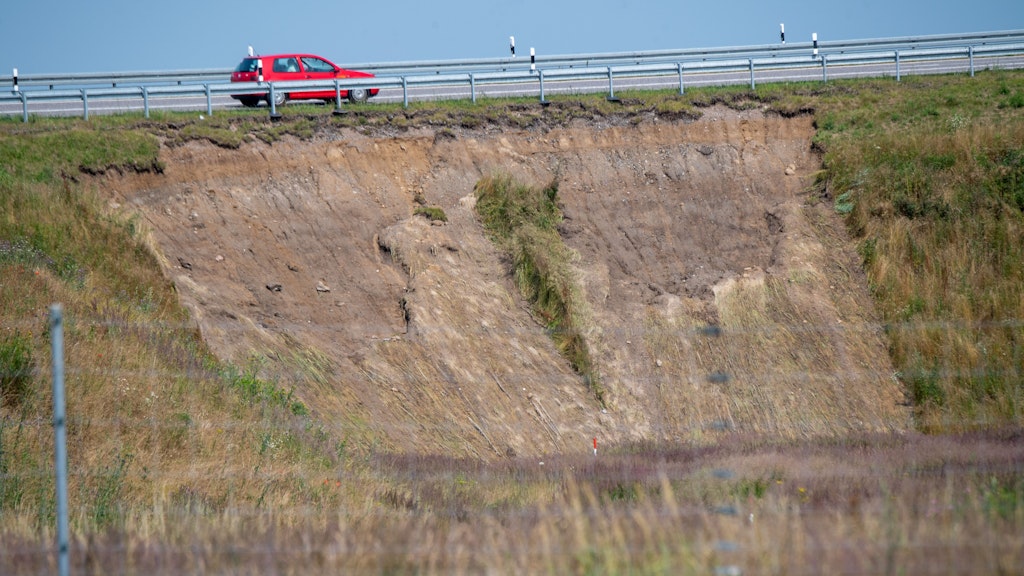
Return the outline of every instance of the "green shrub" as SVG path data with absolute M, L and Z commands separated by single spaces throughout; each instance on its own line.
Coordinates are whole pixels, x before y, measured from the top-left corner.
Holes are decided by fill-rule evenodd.
M 991 476 L 987 485 L 981 487 L 980 491 L 983 497 L 985 510 L 989 516 L 998 517 L 1004 520 L 1012 520 L 1021 504 L 1024 493 L 1024 483 L 1017 479 L 1009 479 L 1001 480 L 995 476 Z
M 231 366 L 225 369 L 224 375 L 231 387 L 239 392 L 242 398 L 252 405 L 263 404 L 267 406 L 284 408 L 296 416 L 305 416 L 309 414 L 308 410 L 302 402 L 294 398 L 294 391 L 285 391 L 274 383 L 263 380 L 257 376 L 258 366 L 254 365 L 248 371 L 243 373 L 236 368 Z
M 1010 108 L 1015 109 L 1024 108 L 1024 94 L 1018 92 L 1014 94 L 1004 103 L 999 106 L 1002 108 Z
M 908 374 L 907 381 L 908 386 L 915 405 L 921 406 L 932 405 L 941 406 L 945 404 L 945 392 L 940 381 L 940 374 L 938 370 L 930 370 L 921 368 Z
M 17 334 L 6 336 L 0 343 L 0 396 L 5 404 L 16 406 L 24 402 L 30 392 L 33 368 L 34 363 L 32 358 L 31 343 L 30 338 Z
M 444 211 L 440 207 L 424 206 L 418 206 L 414 211 L 414 215 L 422 215 L 432 221 L 436 221 L 447 222 L 447 217 Z
M 124 512 L 122 495 L 128 468 L 133 458 L 132 453 L 124 453 L 117 456 L 115 464 L 103 470 L 100 474 L 98 484 L 95 488 L 95 492 L 89 500 L 92 504 L 90 519 L 97 528 L 104 528 L 112 526 L 122 526 L 124 518 Z
M 12 465 L 17 458 L 21 447 L 19 443 L 23 429 L 22 425 L 12 426 L 5 420 L 0 422 L 0 516 L 4 515 L 2 510 L 12 510 L 17 508 L 23 501 L 26 489 L 26 481 L 24 475 L 13 473 L 17 468 L 17 464 Z M 11 429 L 15 431 L 14 439 L 9 438 Z

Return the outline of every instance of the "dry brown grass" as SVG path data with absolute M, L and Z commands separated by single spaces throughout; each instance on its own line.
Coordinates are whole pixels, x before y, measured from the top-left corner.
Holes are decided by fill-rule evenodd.
M 32 182 L 30 178 L 8 179 L 3 188 L 5 254 L 0 289 L 0 323 L 4 336 L 18 335 L 31 343 L 32 384 L 19 398 L 5 398 L 0 418 L 0 503 L 5 531 L 16 534 L 46 534 L 54 515 L 49 341 L 48 307 L 60 301 L 64 309 L 68 458 L 73 472 L 68 483 L 73 525 L 89 534 L 124 525 L 135 509 L 154 507 L 212 509 L 257 503 L 263 507 L 298 498 L 313 505 L 327 500 L 315 486 L 294 492 L 293 476 L 324 473 L 335 466 L 335 455 L 327 439 L 309 418 L 296 414 L 282 392 L 229 366 L 218 365 L 204 348 L 145 244 L 137 222 L 109 220 L 94 193 L 65 176 L 49 181 Z M 77 160 L 52 165 L 54 173 L 73 169 Z M 108 142 L 118 140 L 99 132 L 91 137 Z M 30 136 L 22 147 L 34 151 Z M 29 161 L 18 168 L 35 170 Z
M 0 261 L 0 331 L 29 338 L 34 352 L 33 388 L 0 411 L 0 573 L 31 574 L 55 572 L 52 442 L 46 309 L 52 301 L 64 303 L 67 345 L 72 566 L 83 573 L 399 573 L 645 574 L 706 573 L 734 565 L 746 573 L 1015 573 L 1024 562 L 1024 442 L 1019 428 L 964 435 L 884 435 L 795 443 L 722 434 L 716 445 L 603 446 L 600 456 L 558 454 L 540 460 L 512 458 L 491 464 L 450 458 L 396 456 L 364 436 L 357 451 L 345 439 L 359 434 L 360 423 L 324 424 L 302 412 L 253 365 L 233 369 L 212 362 L 152 259 L 136 222 L 111 222 L 91 194 L 73 180 L 78 169 L 158 169 L 149 138 L 129 138 L 121 152 L 115 130 L 53 140 L 50 125 L 4 133 L 1 152 L 32 152 L 0 167 L 0 239 L 27 238 L 30 248 Z M 843 126 L 864 145 L 839 134 L 826 142 L 835 194 L 857 191 L 851 226 L 863 237 L 862 251 L 890 328 L 888 336 L 905 380 L 920 392 L 921 424 L 928 430 L 962 430 L 1020 422 L 1021 225 L 1001 201 L 969 203 L 949 225 L 895 213 L 985 197 L 964 192 L 985 189 L 992 175 L 1012 177 L 1014 165 L 1002 161 L 1024 141 L 1019 112 L 1012 107 L 988 109 L 1022 92 L 1020 75 L 978 77 L 978 117 L 949 103 L 950 91 L 907 81 L 905 94 L 939 93 L 937 103 L 904 100 L 880 82 L 863 104 L 834 106 L 820 117 L 823 133 Z M 789 326 L 804 326 L 790 286 L 745 286 L 723 298 L 722 336 L 724 355 L 699 358 L 701 373 L 756 374 L 759 357 L 735 358 L 759 339 L 767 316 Z M 699 330 L 703 325 L 665 325 L 653 318 L 647 337 L 655 349 L 675 330 Z M 729 419 L 705 406 L 691 411 L 695 431 L 708 421 Z M 322 368 L 314 355 L 292 359 L 315 383 Z M 916 202 L 869 195 L 891 181 Z M 742 410 L 776 409 L 750 388 Z M 920 115 L 936 126 L 922 135 L 904 131 Z M 879 150 L 898 162 L 861 172 Z M 844 90 L 823 88 L 815 96 L 822 107 Z M 410 368 L 432 378 L 420 356 L 408 355 Z M 703 351 L 671 350 L 681 364 Z M 812 322 L 810 336 L 827 340 L 828 330 Z M 888 112 L 891 126 L 858 105 Z M 807 397 L 808 410 L 829 399 Z M 967 88 L 951 97 L 967 104 Z M 784 106 L 802 108 L 799 97 Z
M 638 574 L 709 573 L 732 566 L 748 573 L 797 574 L 844 573 L 1011 573 L 1024 562 L 1024 545 L 1018 536 L 1024 525 L 1024 449 L 1020 430 L 971 436 L 871 436 L 819 443 L 776 444 L 760 439 L 731 437 L 715 448 L 620 446 L 599 455 L 557 456 L 541 461 L 513 460 L 492 464 L 438 457 L 384 456 L 367 460 L 361 472 L 328 479 L 322 489 L 338 496 L 330 506 L 315 507 L 280 499 L 266 509 L 243 505 L 189 507 L 155 494 L 150 507 L 134 509 L 116 529 L 98 532 L 76 528 L 71 555 L 74 569 L 88 573 L 163 574 L 218 572 L 313 574 L 328 572 L 418 574 L 483 573 L 546 574 L 634 573 Z M 1 564 L 9 574 L 39 573 L 52 567 L 48 532 L 16 528 L 22 521 L 18 514 L 6 516 Z M 311 478 L 292 478 L 292 490 L 300 482 Z

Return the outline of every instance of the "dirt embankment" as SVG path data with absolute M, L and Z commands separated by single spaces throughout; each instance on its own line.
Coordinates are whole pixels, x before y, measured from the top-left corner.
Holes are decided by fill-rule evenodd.
M 699 121 L 650 121 L 598 128 L 584 125 L 538 130 L 419 130 L 397 137 L 373 137 L 347 131 L 322 134 L 312 142 L 253 143 L 233 152 L 200 142 L 162 150 L 165 173 L 98 180 L 114 207 L 142 213 L 164 265 L 214 352 L 243 366 L 253 357 L 265 358 L 263 370 L 289 387 L 337 434 L 386 448 L 483 457 L 588 450 L 593 436 L 610 443 L 640 440 L 705 441 L 726 429 L 791 436 L 902 429 L 908 421 L 857 259 L 838 218 L 804 191 L 820 164 L 811 150 L 812 121 L 713 108 Z M 562 239 L 580 255 L 575 263 L 590 311 L 586 336 L 606 388 L 607 406 L 602 407 L 558 352 L 511 282 L 508 263 L 485 236 L 475 215 L 473 189 L 478 178 L 498 172 L 537 186 L 557 178 L 564 215 Z M 413 213 L 418 199 L 446 211 L 448 224 L 436 225 Z

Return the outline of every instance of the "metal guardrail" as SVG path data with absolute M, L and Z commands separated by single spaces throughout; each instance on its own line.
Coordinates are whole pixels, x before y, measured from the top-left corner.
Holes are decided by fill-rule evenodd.
M 405 75 L 379 75 L 375 78 L 239 84 L 226 80 L 231 70 L 108 74 L 55 75 L 34 77 L 14 83 L 14 76 L 0 77 L 0 83 L 12 82 L 12 90 L 0 92 L 0 103 L 20 102 L 24 121 L 28 122 L 30 101 L 82 101 L 83 117 L 89 119 L 89 100 L 116 98 L 142 99 L 145 116 L 149 116 L 151 99 L 173 96 L 205 96 L 207 113 L 213 114 L 212 96 L 238 93 L 269 92 L 271 118 L 278 116 L 273 96 L 276 92 L 298 90 L 334 90 L 336 95 L 336 112 L 341 110 L 340 91 L 358 87 L 401 88 L 403 105 L 408 106 L 410 86 L 468 86 L 471 99 L 476 102 L 478 85 L 522 83 L 536 83 L 540 101 L 546 104 L 545 83 L 572 80 L 607 80 L 609 99 L 614 99 L 615 79 L 677 75 L 679 92 L 684 93 L 686 74 L 748 72 L 750 87 L 756 89 L 756 72 L 820 67 L 822 80 L 827 82 L 829 67 L 853 66 L 893 62 L 896 80 L 901 76 L 901 64 L 927 60 L 967 59 L 970 75 L 975 75 L 974 57 L 1024 56 L 1024 31 L 850 41 L 654 52 L 618 53 L 533 58 L 357 65 L 352 67 L 379 72 L 405 70 Z M 58 82 L 102 83 L 102 87 L 91 86 L 56 89 Z M 30 88 L 35 82 L 48 82 L 48 88 Z M 479 71 L 458 71 L 464 67 Z M 143 82 L 133 86 L 117 85 Z M 212 82 L 207 74 L 216 75 Z
M 911 50 L 929 47 L 983 45 L 998 43 L 1024 43 L 1024 30 L 1011 30 L 979 33 L 936 35 L 841 41 L 830 41 L 727 47 L 631 52 L 541 56 L 535 57 L 536 65 L 548 68 L 636 65 L 661 62 L 702 61 L 743 58 L 754 58 L 758 59 L 791 55 L 811 54 L 815 47 L 833 53 L 890 49 Z M 423 62 L 361 63 L 345 67 L 381 73 L 399 75 L 421 70 L 476 71 L 497 71 L 529 66 L 530 57 L 475 60 L 453 60 L 442 62 Z
M 855 51 L 875 51 L 889 48 L 902 51 L 945 46 L 981 46 L 1002 43 L 1024 43 L 1024 29 L 975 33 L 934 35 L 839 41 L 831 41 L 672 50 L 537 56 L 531 61 L 530 57 L 376 63 L 372 62 L 343 64 L 343 68 L 363 70 L 377 74 L 399 76 L 426 71 L 433 73 L 503 71 L 528 67 L 532 63 L 548 68 L 591 67 L 597 65 L 641 65 L 645 63 L 750 58 L 758 59 L 811 53 L 815 47 L 833 54 Z M 93 87 L 107 86 L 113 88 L 127 84 L 189 84 L 219 81 L 231 75 L 232 68 L 194 70 L 64 74 L 21 74 L 18 79 L 20 87 L 45 87 L 55 90 L 58 86 Z M 12 85 L 15 76 L 0 74 L 0 85 Z

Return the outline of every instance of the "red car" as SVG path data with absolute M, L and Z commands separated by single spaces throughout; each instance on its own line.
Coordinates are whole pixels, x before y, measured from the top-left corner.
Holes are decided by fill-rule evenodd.
M 243 59 L 233 72 L 231 78 L 231 82 L 257 82 L 262 62 L 263 82 L 276 82 L 310 80 L 325 80 L 337 78 L 372 78 L 373 74 L 357 71 L 343 69 L 323 57 L 307 54 L 284 54 L 264 56 L 250 56 Z M 334 102 L 336 95 L 335 89 L 303 92 L 287 92 L 275 89 L 275 104 L 280 105 L 289 100 L 323 100 L 327 102 Z M 341 97 L 349 99 L 352 103 L 361 103 L 378 94 L 379 88 L 359 87 L 341 90 Z M 232 97 L 248 107 L 256 107 L 261 100 L 269 100 L 269 92 L 258 92 L 254 93 L 233 94 Z

